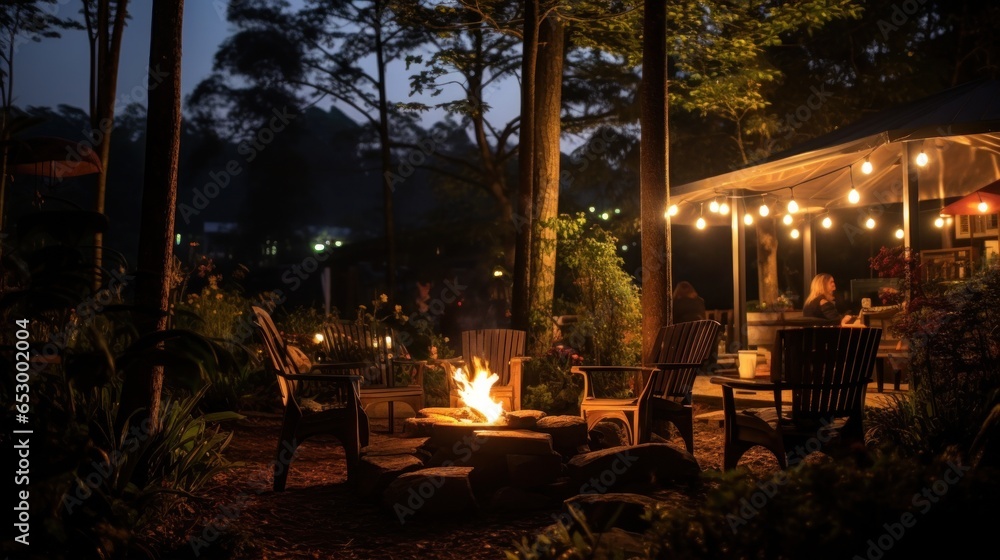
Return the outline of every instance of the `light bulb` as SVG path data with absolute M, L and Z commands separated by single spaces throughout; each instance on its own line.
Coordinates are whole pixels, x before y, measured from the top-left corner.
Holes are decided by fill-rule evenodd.
M 860 196 L 857 190 L 852 186 L 848 196 L 849 203 L 855 204 L 859 202 Z
M 925 166 L 927 164 L 928 160 L 928 156 L 922 151 L 921 151 L 916 158 L 916 164 L 921 167 Z
M 980 201 L 977 206 L 978 210 L 982 213 L 986 213 L 989 209 L 988 204 L 984 201 Z
M 790 236 L 794 239 L 798 239 L 800 235 L 800 233 L 798 229 L 797 228 L 793 228 L 790 233 Z
M 675 216 L 678 214 L 679 210 L 678 206 L 676 204 L 672 204 L 668 209 L 667 214 L 669 216 Z
M 718 213 L 719 211 L 719 203 L 717 199 L 713 199 L 710 203 L 709 210 L 714 213 Z
M 903 239 L 905 234 L 903 229 L 902 228 L 898 228 L 895 232 L 895 237 L 898 239 Z
M 942 216 L 938 216 L 934 221 L 934 225 L 939 228 L 943 227 L 945 222 L 944 218 Z
M 821 223 L 824 228 L 829 229 L 832 225 L 832 219 L 828 215 L 823 218 L 823 219 Z
M 748 226 L 753 224 L 753 218 L 751 213 L 745 213 L 743 218 L 744 224 Z
M 866 157 L 861 167 L 862 174 L 868 175 L 872 173 L 873 167 L 871 163 L 867 157 Z
M 790 214 L 793 214 L 799 211 L 799 207 L 794 198 L 791 198 L 787 206 L 787 209 Z
M 728 215 L 730 208 L 728 204 L 724 201 L 720 203 L 719 208 L 719 213 L 723 215 Z
M 876 223 L 874 219 L 875 218 L 870 217 L 865 221 L 865 226 L 869 229 L 874 229 Z
M 699 217 L 696 223 L 696 225 L 697 229 L 701 230 L 705 229 L 706 225 L 706 221 L 703 217 Z
M 785 225 L 791 225 L 793 221 L 791 214 L 785 214 L 782 220 Z
M 762 217 L 766 217 L 769 213 L 769 209 L 768 207 L 763 201 L 759 208 L 759 215 Z

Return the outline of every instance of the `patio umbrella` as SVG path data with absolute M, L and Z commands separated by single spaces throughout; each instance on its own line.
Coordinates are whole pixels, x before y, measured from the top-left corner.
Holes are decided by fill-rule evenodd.
M 58 137 L 36 137 L 8 141 L 9 157 L 8 173 L 15 174 L 32 175 L 59 179 L 99 173 L 102 169 L 100 158 L 89 144 L 76 142 Z
M 980 202 L 985 202 L 988 208 L 985 213 L 997 213 L 1000 209 L 1000 180 L 991 183 L 970 194 L 967 195 L 943 208 L 940 213 L 944 215 L 956 216 L 957 215 L 980 215 L 985 214 L 979 208 Z

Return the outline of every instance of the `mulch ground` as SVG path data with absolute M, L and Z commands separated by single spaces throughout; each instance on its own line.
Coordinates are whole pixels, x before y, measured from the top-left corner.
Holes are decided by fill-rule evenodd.
M 270 464 L 274 458 L 280 427 L 280 417 L 254 415 L 234 426 L 234 437 L 225 456 L 242 465 L 217 477 L 208 499 L 197 503 L 187 502 L 164 518 L 143 540 L 160 558 L 315 559 L 501 559 L 523 539 L 531 539 L 554 521 L 561 509 L 508 513 L 482 513 L 457 519 L 436 519 L 432 523 L 413 520 L 400 526 L 394 514 L 373 501 L 360 499 L 347 483 L 344 451 L 334 441 L 318 437 L 304 442 L 291 468 L 285 492 L 272 491 Z M 695 421 L 695 457 L 703 469 L 722 469 L 722 429 L 718 424 Z M 761 477 L 778 469 L 776 460 L 765 452 L 755 449 L 745 455 L 740 464 Z M 374 433 L 373 443 L 385 437 L 400 437 Z M 675 437 L 669 442 L 683 448 L 683 442 Z M 663 500 L 678 499 L 666 491 Z M 696 409 L 696 415 L 707 409 Z

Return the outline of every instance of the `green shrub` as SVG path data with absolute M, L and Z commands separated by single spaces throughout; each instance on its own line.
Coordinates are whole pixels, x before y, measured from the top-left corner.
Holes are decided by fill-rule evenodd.
M 582 364 L 582 358 L 571 348 L 556 345 L 544 356 L 534 357 L 524 364 L 522 406 L 526 409 L 540 410 L 552 415 L 578 415 L 583 388 L 582 376 L 572 373 L 572 366 Z
M 1000 267 L 994 266 L 951 288 L 940 295 L 915 298 L 895 324 L 894 329 L 908 342 L 911 349 L 909 368 L 911 380 L 909 393 L 895 400 L 885 409 L 871 411 L 866 417 L 869 439 L 877 445 L 894 446 L 909 454 L 920 455 L 937 455 L 950 448 L 966 460 L 970 459 L 973 442 L 980 436 L 980 443 L 985 439 L 996 439 L 996 427 L 979 436 L 997 402 L 1000 391 L 1000 308 Z

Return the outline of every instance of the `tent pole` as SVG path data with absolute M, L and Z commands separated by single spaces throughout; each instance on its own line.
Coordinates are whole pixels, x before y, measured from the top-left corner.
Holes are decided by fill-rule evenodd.
M 747 349 L 748 341 L 746 319 L 747 308 L 746 299 L 746 250 L 745 229 L 741 221 L 744 214 L 748 212 L 746 201 L 746 192 L 743 188 L 735 192 L 732 216 L 733 282 L 733 299 L 734 305 L 733 320 L 734 340 L 730 341 L 728 352 L 734 352 L 739 349 Z

